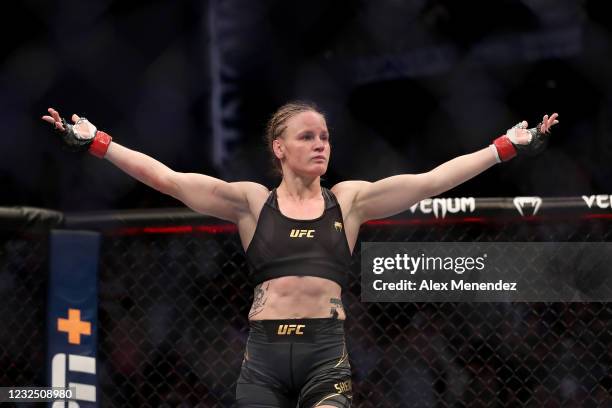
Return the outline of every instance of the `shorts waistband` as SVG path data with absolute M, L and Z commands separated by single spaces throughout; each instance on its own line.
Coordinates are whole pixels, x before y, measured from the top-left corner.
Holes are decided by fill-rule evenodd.
M 333 319 L 329 318 L 310 318 L 306 319 L 291 319 L 269 320 L 257 320 L 249 322 L 250 328 L 250 335 L 257 338 L 265 338 L 270 342 L 315 342 L 320 339 L 344 335 L 344 320 Z

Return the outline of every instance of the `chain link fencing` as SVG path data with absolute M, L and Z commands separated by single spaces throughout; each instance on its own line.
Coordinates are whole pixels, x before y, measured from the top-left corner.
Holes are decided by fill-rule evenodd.
M 45 322 L 45 311 L 47 270 L 46 261 L 48 254 L 48 243 L 45 235 L 17 235 L 0 232 L 0 314 L 2 321 L 0 332 L 0 386 L 11 387 L 28 385 L 35 386 L 43 386 L 45 381 L 45 347 L 46 343 Z
M 359 273 L 359 242 L 355 249 L 348 289 L 342 297 L 347 312 L 346 335 L 354 379 L 354 407 L 503 407 L 609 406 L 612 399 L 612 309 L 608 303 L 362 303 Z M 89 222 L 89 228 L 98 223 L 104 235 L 101 251 L 98 366 L 101 406 L 233 407 L 234 391 L 248 333 L 247 315 L 252 297 L 244 254 L 234 228 L 224 225 L 202 225 L 204 218 L 151 217 L 144 214 L 137 223 L 121 217 L 120 226 L 97 221 Z M 6 319 L 0 334 L 0 385 L 44 385 L 44 315 L 47 251 L 46 236 L 3 236 L 0 249 L 0 312 Z M 612 219 L 574 216 L 548 220 L 535 218 L 435 219 L 366 224 L 362 228 L 360 241 L 467 241 L 612 241 Z
M 60 213 L 24 207 L 18 208 L 0 208 L 0 315 L 2 319 L 0 326 L 0 386 L 5 387 L 36 386 L 45 386 L 46 378 L 45 366 L 46 332 L 46 295 L 48 246 L 48 232 L 50 228 L 61 226 L 64 218 Z M 34 404 L 22 404 L 29 407 Z

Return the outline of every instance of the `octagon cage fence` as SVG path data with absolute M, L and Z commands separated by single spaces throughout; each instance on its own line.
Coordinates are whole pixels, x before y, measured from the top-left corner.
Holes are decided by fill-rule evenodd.
M 360 242 L 599 242 L 612 240 L 612 211 L 596 204 L 592 197 L 541 198 L 448 198 L 424 200 L 399 217 L 363 224 L 353 258 L 348 288 L 342 295 L 347 315 L 346 338 L 353 374 L 354 407 L 502 407 L 612 406 L 612 309 L 608 303 L 367 303 L 360 301 Z M 22 207 L 0 209 L 0 314 L 4 319 L 0 335 L 0 386 L 46 386 L 48 361 L 46 343 L 50 231 L 56 229 L 98 231 L 101 237 L 98 278 L 97 389 L 99 406 L 233 407 L 235 387 L 248 334 L 247 316 L 253 294 L 248 269 L 235 226 L 182 209 L 69 214 Z

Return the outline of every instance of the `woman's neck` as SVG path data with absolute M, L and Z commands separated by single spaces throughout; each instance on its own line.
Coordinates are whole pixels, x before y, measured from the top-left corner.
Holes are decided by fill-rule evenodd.
M 280 192 L 282 196 L 289 198 L 296 201 L 301 201 L 319 197 L 321 194 L 320 177 L 309 179 L 299 178 L 301 177 L 284 177 L 276 191 Z

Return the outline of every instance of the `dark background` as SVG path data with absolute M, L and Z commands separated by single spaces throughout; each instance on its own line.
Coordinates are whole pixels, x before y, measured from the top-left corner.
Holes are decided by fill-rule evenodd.
M 111 134 L 117 142 L 150 155 L 178 171 L 199 172 L 229 180 L 253 180 L 271 187 L 279 181 L 272 176 L 262 136 L 266 120 L 277 107 L 293 98 L 315 101 L 327 114 L 332 137 L 332 159 L 324 186 L 348 179 L 374 180 L 395 174 L 426 171 L 452 157 L 480 149 L 523 118 L 535 125 L 545 113 L 559 112 L 561 121 L 546 152 L 536 158 L 516 160 L 497 166 L 446 195 L 499 196 L 525 195 L 560 196 L 609 193 L 612 189 L 612 16 L 608 0 L 561 1 L 545 0 L 455 1 L 451 0 L 317 1 L 302 2 L 230 0 L 220 1 L 25 1 L 3 6 L 2 57 L 0 64 L 0 206 L 28 205 L 68 211 L 177 206 L 181 204 L 133 180 L 106 162 L 62 151 L 52 131 L 40 118 L 51 105 L 66 117 L 76 112 Z

